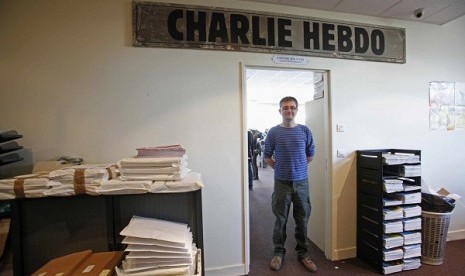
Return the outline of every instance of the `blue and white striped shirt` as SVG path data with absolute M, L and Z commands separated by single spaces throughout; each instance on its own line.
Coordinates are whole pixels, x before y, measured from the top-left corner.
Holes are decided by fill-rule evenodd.
M 308 178 L 307 167 L 307 156 L 313 157 L 315 153 L 315 147 L 311 131 L 308 127 L 299 124 L 294 127 L 289 128 L 278 125 L 270 129 L 265 140 L 265 150 L 264 154 L 265 158 L 274 158 L 275 162 L 274 174 L 276 179 L 287 181 L 296 181 Z

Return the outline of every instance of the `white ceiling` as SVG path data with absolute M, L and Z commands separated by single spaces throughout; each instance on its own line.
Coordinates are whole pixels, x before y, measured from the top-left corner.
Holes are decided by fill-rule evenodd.
M 278 69 L 266 68 L 258 69 L 250 68 L 246 70 L 247 88 L 247 99 L 258 104 L 266 104 L 277 105 L 282 97 L 292 95 L 301 103 L 303 103 L 313 99 L 315 75 L 315 72 L 310 70 Z
M 346 13 L 373 16 L 383 18 L 388 18 L 397 19 L 442 25 L 460 17 L 465 15 L 465 0 L 245 0 L 252 2 L 260 2 L 288 6 L 301 7 L 305 8 Z M 417 18 L 413 12 L 418 9 L 423 9 L 423 16 Z

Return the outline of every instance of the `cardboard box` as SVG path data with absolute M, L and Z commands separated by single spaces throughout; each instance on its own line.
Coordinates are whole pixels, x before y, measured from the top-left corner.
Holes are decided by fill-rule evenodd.
M 10 222 L 12 221 L 8 218 L 5 218 L 0 220 L 0 257 L 2 257 L 4 253 L 4 251 L 8 237 L 10 226 Z
M 35 276 L 76 276 L 80 275 L 91 276 L 110 276 L 115 275 L 115 266 L 120 265 L 124 256 L 124 251 L 116 251 L 93 253 L 89 250 L 73 253 L 68 255 L 56 258 L 50 261 L 32 275 Z
M 71 275 L 72 272 L 77 268 L 88 258 L 92 255 L 92 250 L 86 250 L 84 251 L 78 252 L 56 258 L 50 261 L 38 270 L 31 275 L 34 276 L 66 276 Z
M 71 275 L 74 276 L 82 275 L 89 276 L 110 276 L 115 275 L 115 267 L 120 265 L 124 256 L 124 251 L 113 251 L 111 252 L 104 252 L 94 253 L 83 262 Z
M 196 263 L 195 276 L 202 276 L 202 260 L 201 249 L 197 249 L 196 258 Z
M 62 164 L 57 161 L 38 161 L 40 162 L 36 162 L 33 167 L 33 173 L 43 173 L 66 168 L 71 166 L 71 164 Z

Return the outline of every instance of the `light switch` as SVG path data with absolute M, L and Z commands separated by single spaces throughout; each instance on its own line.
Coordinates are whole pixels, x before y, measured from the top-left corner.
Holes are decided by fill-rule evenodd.
M 337 125 L 337 132 L 344 132 L 344 125 L 338 124 Z
M 346 151 L 342 149 L 338 149 L 337 152 L 337 157 L 340 158 L 344 158 L 346 154 Z

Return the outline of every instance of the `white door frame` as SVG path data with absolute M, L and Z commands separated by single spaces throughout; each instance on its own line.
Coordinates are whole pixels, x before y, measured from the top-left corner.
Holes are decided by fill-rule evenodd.
M 331 134 L 330 129 L 330 104 L 329 81 L 329 70 L 296 67 L 264 65 L 248 64 L 240 62 L 241 76 L 241 106 L 242 112 L 241 117 L 242 127 L 242 165 L 242 182 L 243 226 L 243 245 L 245 256 L 245 273 L 248 274 L 250 265 L 250 233 L 249 200 L 248 178 L 247 141 L 247 86 L 246 69 L 252 68 L 259 69 L 269 69 L 273 70 L 277 69 L 290 70 L 309 70 L 324 73 L 325 77 L 325 118 L 324 118 L 326 129 L 325 137 L 329 137 L 326 141 L 326 165 L 327 169 L 326 180 L 324 184 L 326 188 L 325 199 L 325 208 L 326 212 L 325 227 L 326 231 L 325 236 L 325 244 L 324 253 L 327 258 L 331 260 L 332 250 L 332 237 L 334 236 L 332 224 L 333 219 L 332 216 L 333 211 L 331 202 L 332 186 Z

